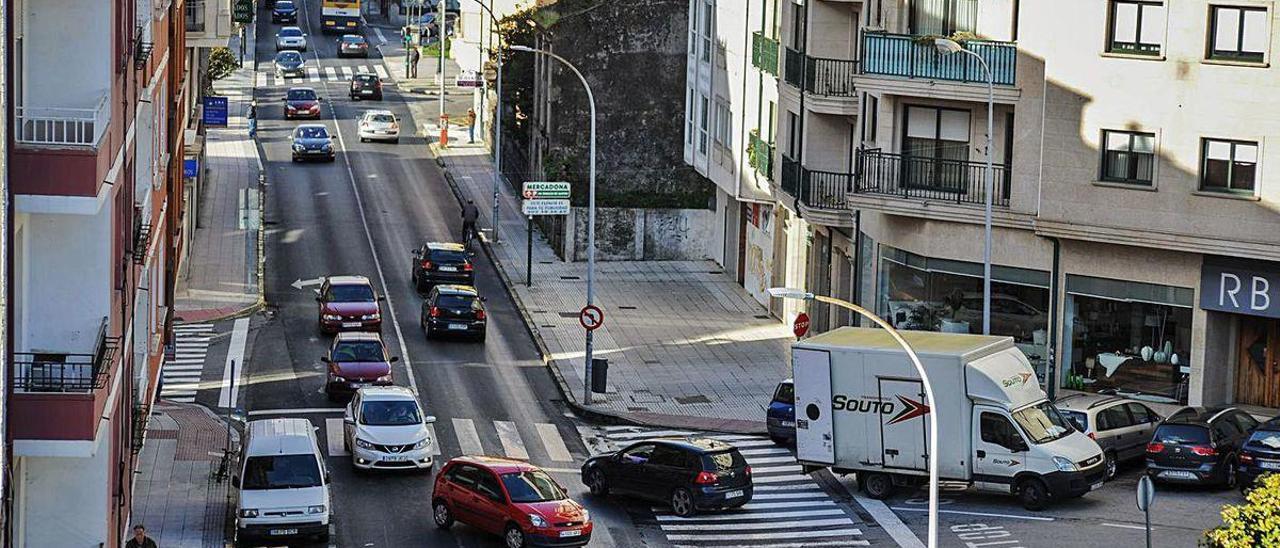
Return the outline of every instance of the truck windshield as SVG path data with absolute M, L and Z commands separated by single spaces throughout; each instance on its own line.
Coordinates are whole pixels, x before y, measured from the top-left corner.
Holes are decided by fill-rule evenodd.
M 1046 401 L 1013 413 L 1013 417 L 1031 439 L 1032 443 L 1041 444 L 1062 438 L 1072 433 L 1074 429 L 1053 405 Z

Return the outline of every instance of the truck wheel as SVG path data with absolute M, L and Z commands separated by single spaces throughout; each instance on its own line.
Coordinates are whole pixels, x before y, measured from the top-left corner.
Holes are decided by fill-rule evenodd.
M 870 498 L 877 500 L 883 500 L 892 495 L 894 488 L 891 475 L 882 473 L 870 473 L 862 481 L 862 488 Z
M 1049 498 L 1047 489 L 1043 483 L 1039 479 L 1029 478 L 1018 483 L 1018 495 L 1025 509 L 1033 511 L 1039 511 L 1046 507 Z
M 1109 481 L 1115 478 L 1117 472 L 1118 466 L 1117 460 L 1115 454 L 1112 452 L 1108 452 L 1104 455 L 1105 479 Z

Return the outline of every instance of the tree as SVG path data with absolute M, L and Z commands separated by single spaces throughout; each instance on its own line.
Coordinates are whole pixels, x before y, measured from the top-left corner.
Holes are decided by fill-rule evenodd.
M 1280 546 L 1280 474 L 1265 474 L 1258 479 L 1255 487 L 1247 492 L 1245 504 L 1224 506 L 1221 512 L 1223 524 L 1206 532 L 1200 545 L 1213 548 L 1256 548 Z
M 230 48 L 224 47 L 214 48 L 210 53 L 209 60 L 209 77 L 210 81 L 223 79 L 239 68 L 239 64 L 238 59 L 235 54 Z

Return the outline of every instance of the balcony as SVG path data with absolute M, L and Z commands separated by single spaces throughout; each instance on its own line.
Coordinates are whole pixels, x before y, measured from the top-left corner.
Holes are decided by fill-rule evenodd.
M 985 101 L 987 77 L 979 61 L 972 56 L 960 53 L 945 55 L 938 52 L 929 37 L 878 32 L 863 32 L 858 83 L 862 88 L 898 94 L 962 100 Z M 1015 43 L 980 40 L 963 40 L 964 47 L 982 57 L 988 64 L 994 78 L 996 102 L 1014 103 L 1021 95 L 1016 86 L 1017 48 Z
M 779 44 L 777 40 L 764 36 L 762 32 L 752 32 L 752 65 L 761 70 L 776 77 L 778 74 L 778 56 Z
M 802 169 L 798 161 L 791 158 L 784 154 L 782 157 L 780 179 L 781 177 L 780 189 L 794 197 L 798 197 L 802 176 Z
M 798 162 L 783 155 L 781 189 L 789 194 L 795 201 L 795 207 L 801 215 L 813 223 L 828 226 L 852 227 L 852 218 L 850 204 L 848 198 L 852 188 L 853 178 L 851 174 L 813 170 L 804 167 Z
M 118 347 L 118 338 L 107 336 L 108 328 L 107 318 L 103 318 L 92 350 L 87 353 L 53 352 L 15 352 L 13 360 L 13 386 L 16 393 L 87 393 L 105 386 L 106 374 Z
M 877 149 L 858 150 L 854 183 L 852 191 L 859 194 L 869 194 L 961 204 L 984 204 L 985 163 L 909 155 L 884 152 Z M 1010 191 L 1009 166 L 994 163 L 992 204 L 996 206 L 1008 208 Z
M 773 164 L 774 146 L 770 143 L 766 142 L 760 137 L 759 130 L 752 130 L 749 135 L 748 148 L 747 152 L 749 164 L 755 171 L 769 180 L 773 180 Z
M 858 61 L 846 59 L 811 57 L 791 48 L 785 48 L 784 59 L 784 82 L 792 88 L 803 91 L 806 95 L 806 109 L 823 114 L 846 115 L 857 115 L 859 105 L 855 85 L 855 81 L 858 75 Z
M 103 95 L 92 108 L 72 108 L 29 106 L 15 106 L 16 123 L 15 139 L 19 144 L 39 146 L 97 146 L 108 127 L 110 114 L 107 94 Z

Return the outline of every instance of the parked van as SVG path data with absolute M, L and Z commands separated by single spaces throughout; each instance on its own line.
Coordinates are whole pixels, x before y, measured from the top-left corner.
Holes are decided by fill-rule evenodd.
M 930 379 L 936 401 L 928 401 L 919 375 L 904 351 L 885 330 L 844 327 L 793 344 L 797 459 L 810 468 L 827 466 L 840 473 L 856 472 L 860 486 L 871 498 L 887 498 L 896 486 L 921 484 L 928 480 L 929 414 L 938 414 L 938 473 L 942 480 L 967 482 L 981 490 L 1016 495 L 1027 509 L 1040 510 L 1052 499 L 1080 496 L 1102 486 L 1105 470 L 1102 451 L 1096 442 L 1075 429 L 1046 397 L 1029 362 L 1009 337 L 910 331 L 900 332 L 919 356 Z
M 236 500 L 236 544 L 241 545 L 262 542 L 277 544 L 300 538 L 315 538 L 322 542 L 328 541 L 331 510 L 328 474 L 311 421 L 299 418 L 278 418 L 248 422 L 236 472 L 232 479 Z

